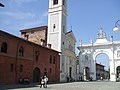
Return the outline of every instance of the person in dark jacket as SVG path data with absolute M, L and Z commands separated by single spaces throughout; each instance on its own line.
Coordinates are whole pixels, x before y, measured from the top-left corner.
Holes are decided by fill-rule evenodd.
M 45 87 L 45 84 L 44 77 L 41 77 L 40 80 L 40 88 Z

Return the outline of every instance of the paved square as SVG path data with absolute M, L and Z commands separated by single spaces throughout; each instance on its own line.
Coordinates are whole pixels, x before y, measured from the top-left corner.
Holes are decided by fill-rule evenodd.
M 120 82 L 107 82 L 103 81 L 105 82 L 80 82 L 66 83 L 56 84 L 52 84 L 48 85 L 48 88 L 40 88 L 39 85 L 25 85 L 11 86 L 2 86 L 0 89 L 1 90 L 120 90 Z

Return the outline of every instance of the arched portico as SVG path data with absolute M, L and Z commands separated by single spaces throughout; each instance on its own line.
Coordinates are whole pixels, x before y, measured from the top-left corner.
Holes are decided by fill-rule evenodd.
M 93 59 L 95 63 L 93 64 L 96 65 L 96 57 L 100 54 L 106 54 L 107 55 L 109 59 L 110 71 L 110 80 L 112 81 L 116 81 L 116 75 L 115 77 L 116 73 L 115 75 L 116 72 L 115 67 L 115 63 L 113 54 L 114 54 L 112 50 L 110 49 L 108 48 L 110 47 L 102 49 L 96 50 L 93 54 Z M 101 48 L 103 47 L 105 46 L 101 46 Z M 97 70 L 93 71 L 96 72 L 96 71 Z M 96 69 L 96 66 L 95 67 Z M 94 77 L 95 77 L 95 76 L 94 75 Z
M 110 81 L 116 81 L 117 79 L 116 74 L 117 74 L 116 70 L 117 66 L 120 66 L 120 42 L 114 41 L 113 40 L 111 37 L 109 42 L 108 39 L 107 41 L 106 34 L 101 30 L 103 29 L 101 29 L 97 36 L 96 42 L 94 44 L 91 39 L 90 41 L 90 44 L 85 44 L 83 45 L 81 41 L 79 48 L 78 46 L 78 48 L 80 52 L 79 53 L 80 69 L 80 73 L 83 73 L 80 75 L 84 75 L 84 67 L 90 67 L 90 77 L 94 78 L 92 79 L 95 80 L 96 80 L 96 57 L 100 54 L 105 54 L 107 55 L 109 59 L 110 71 Z

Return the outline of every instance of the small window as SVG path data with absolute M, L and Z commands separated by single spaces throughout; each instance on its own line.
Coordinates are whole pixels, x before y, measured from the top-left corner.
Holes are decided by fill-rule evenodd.
M 23 65 L 20 65 L 20 72 L 23 72 Z
M 53 64 L 55 64 L 56 58 L 54 55 Z
M 20 47 L 19 52 L 19 56 L 24 56 L 24 51 L 23 47 Z
M 37 62 L 39 59 L 39 55 L 40 55 L 39 51 L 36 51 L 36 56 L 35 57 Z
M 63 33 L 65 33 L 65 26 L 63 26 Z
M 65 0 L 63 0 L 63 5 L 65 5 Z
M 47 76 L 47 72 L 44 72 L 44 75 Z
M 77 60 L 77 65 L 79 65 L 79 60 Z
M 54 23 L 53 28 L 54 30 L 56 27 Z
M 14 68 L 14 64 L 10 64 L 10 72 L 13 72 Z
M 54 32 L 56 27 L 54 23 L 53 28 L 53 32 Z
M 53 0 L 53 5 L 54 5 L 58 4 L 58 0 Z
M 5 42 L 3 42 L 1 46 L 1 52 L 3 53 L 7 53 L 7 43 Z
M 50 63 L 52 63 L 52 55 L 50 55 Z
M 26 32 L 21 32 L 22 36 L 24 34 L 25 36 Z
M 46 68 L 44 68 L 44 71 L 46 71 Z
M 86 54 L 85 56 L 85 60 L 88 60 L 88 56 Z
M 51 67 L 49 72 L 51 75 L 52 71 L 52 70 Z

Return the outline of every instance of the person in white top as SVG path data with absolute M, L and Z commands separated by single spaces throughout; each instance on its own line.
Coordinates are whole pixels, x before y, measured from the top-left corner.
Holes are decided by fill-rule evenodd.
M 45 88 L 47 88 L 47 84 L 48 80 L 47 76 L 44 76 Z

